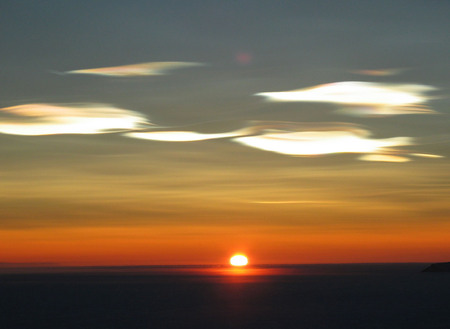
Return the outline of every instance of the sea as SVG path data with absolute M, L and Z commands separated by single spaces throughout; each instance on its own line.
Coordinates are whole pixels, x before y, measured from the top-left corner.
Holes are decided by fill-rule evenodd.
M 225 266 L 134 266 L 112 267 L 40 267 L 30 268 L 6 266 L 0 269 L 0 329 L 94 329 L 237 328 L 356 329 L 450 329 L 450 273 L 425 273 L 421 271 L 430 264 L 414 263 L 410 264 L 344 264 L 312 265 L 265 265 L 236 268 Z

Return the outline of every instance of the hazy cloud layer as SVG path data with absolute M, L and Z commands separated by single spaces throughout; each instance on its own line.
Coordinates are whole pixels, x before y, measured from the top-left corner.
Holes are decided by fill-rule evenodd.
M 118 108 L 107 105 L 88 103 L 81 104 L 27 104 L 9 107 L 0 109 L 0 133 L 19 135 L 41 135 L 64 134 L 95 134 L 126 130 L 138 129 L 150 124 L 144 115 L 133 111 Z
M 352 107 L 341 110 L 342 113 L 360 116 L 384 116 L 406 114 L 426 114 L 437 113 L 423 106 L 431 97 L 426 95 L 426 93 L 436 89 L 431 86 L 416 84 L 388 84 L 369 82 L 347 81 L 349 82 L 339 82 L 321 85 L 303 89 L 289 91 L 256 93 L 257 96 L 262 96 L 270 101 L 277 102 L 319 102 L 350 106 Z
M 176 69 L 199 66 L 204 65 L 200 63 L 186 62 L 149 62 L 147 63 L 143 63 L 119 66 L 85 69 L 74 70 L 63 72 L 69 74 L 79 74 L 94 75 L 114 77 L 124 77 L 141 76 L 164 75 L 170 71 Z

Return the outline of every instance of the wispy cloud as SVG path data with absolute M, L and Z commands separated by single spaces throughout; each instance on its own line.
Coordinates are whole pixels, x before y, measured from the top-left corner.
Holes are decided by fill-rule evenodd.
M 396 155 L 382 154 L 367 154 L 369 155 L 364 155 L 359 157 L 358 159 L 364 161 L 385 162 L 399 162 L 397 163 L 405 162 L 409 162 L 410 160 L 409 158 Z
M 143 63 L 119 66 L 95 68 L 89 69 L 84 69 L 74 70 L 63 72 L 66 74 L 78 74 L 95 75 L 113 77 L 124 77 L 141 76 L 164 75 L 170 71 L 176 69 L 200 66 L 205 64 L 190 62 L 146 62 L 148 63 Z
M 66 134 L 94 134 L 118 131 L 138 129 L 150 124 L 146 117 L 139 113 L 132 111 L 101 104 L 84 103 L 82 104 L 27 104 L 9 107 L 0 109 L 0 133 L 19 135 L 28 135 L 32 136 L 41 135 Z
M 432 98 L 425 93 L 437 89 L 431 86 L 416 84 L 386 84 L 370 82 L 348 81 L 326 84 L 298 90 L 275 92 L 266 92 L 255 94 L 264 97 L 273 102 L 320 102 L 351 106 L 351 107 L 341 111 L 341 113 L 362 116 L 384 116 L 406 114 L 431 114 L 436 112 L 430 109 L 426 108 L 423 104 Z
M 361 75 L 376 76 L 390 76 L 399 74 L 407 70 L 409 70 L 405 68 L 392 68 L 388 69 L 368 69 L 358 70 L 352 71 L 352 73 Z
M 284 205 L 298 204 L 315 205 L 336 204 L 340 202 L 336 201 L 318 200 L 285 200 L 269 201 L 265 201 L 259 200 L 261 201 L 248 201 L 248 203 L 262 204 L 277 205 L 277 204 Z
M 417 157 L 430 158 L 443 158 L 443 156 L 439 155 L 432 154 L 416 153 L 412 153 L 409 155 Z
M 335 111 L 337 113 L 357 117 L 369 117 L 373 118 L 378 117 L 382 117 L 399 115 L 418 114 L 437 114 L 438 112 L 425 107 L 404 106 L 400 107 L 378 106 L 350 106 L 348 107 L 343 107 Z
M 124 136 L 141 139 L 148 140 L 158 141 L 173 142 L 187 142 L 207 140 L 214 139 L 227 138 L 248 135 L 253 132 L 253 128 L 245 128 L 229 132 L 219 133 L 212 133 L 208 134 L 189 131 L 160 131 L 138 132 L 132 132 L 124 133 Z

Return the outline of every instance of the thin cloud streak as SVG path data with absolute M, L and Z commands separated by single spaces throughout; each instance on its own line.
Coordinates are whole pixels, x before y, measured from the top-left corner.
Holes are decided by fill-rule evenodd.
M 341 114 L 357 117 L 367 117 L 371 118 L 393 116 L 398 115 L 421 114 L 439 114 L 435 111 L 424 107 L 419 107 L 407 106 L 399 107 L 377 106 L 355 106 L 353 107 L 349 106 L 338 109 L 334 112 Z
M 32 136 L 62 134 L 97 134 L 118 131 L 140 129 L 151 124 L 145 116 L 137 112 L 118 108 L 107 105 L 91 103 L 83 103 L 81 104 L 27 104 L 9 107 L 0 109 L 0 113 L 3 117 L 0 120 L 0 133 L 18 135 L 25 135 Z
M 87 69 L 83 69 L 67 71 L 62 73 L 69 74 L 77 74 L 94 75 L 110 77 L 122 77 L 145 76 L 150 76 L 165 75 L 170 71 L 176 69 L 200 66 L 205 64 L 190 62 L 148 62 L 144 63 L 126 65 L 120 66 L 106 67 Z
M 341 202 L 335 201 L 329 201 L 301 200 L 281 200 L 279 201 L 248 201 L 248 203 L 259 204 L 309 204 L 314 205 L 319 204 L 317 205 L 332 204 L 337 204 Z
M 430 158 L 444 158 L 444 156 L 440 155 L 431 154 L 417 153 L 412 153 L 409 155 L 417 157 Z
M 405 68 L 392 68 L 388 69 L 368 69 L 358 70 L 352 71 L 352 73 L 361 75 L 374 76 L 391 76 L 399 74 L 407 70 L 409 70 Z
M 264 97 L 270 101 L 275 102 L 317 102 L 351 106 L 356 107 L 342 110 L 341 113 L 362 116 L 385 116 L 405 114 L 432 114 L 436 112 L 422 105 L 432 98 L 425 93 L 437 89 L 431 86 L 416 84 L 387 84 L 371 82 L 349 81 L 320 85 L 308 88 L 289 91 L 256 93 L 255 95 Z
M 123 134 L 124 136 L 141 139 L 148 140 L 158 141 L 173 142 L 185 142 L 200 141 L 214 139 L 228 138 L 240 136 L 244 136 L 253 133 L 253 128 L 245 128 L 229 132 L 221 133 L 214 133 L 208 134 L 200 133 L 189 131 L 161 131 L 139 132 L 131 132 Z
M 395 162 L 399 163 L 412 161 L 408 158 L 394 155 L 378 154 L 367 154 L 369 155 L 364 155 L 358 158 L 360 160 L 364 161 L 385 162 Z

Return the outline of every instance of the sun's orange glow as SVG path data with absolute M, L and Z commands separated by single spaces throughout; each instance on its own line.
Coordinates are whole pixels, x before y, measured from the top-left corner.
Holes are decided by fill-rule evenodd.
M 233 266 L 246 266 L 248 263 L 248 259 L 246 256 L 242 255 L 238 254 L 240 255 L 234 255 L 234 256 L 230 258 L 230 264 Z
M 450 223 L 415 222 L 406 227 L 404 217 L 398 217 L 404 221 L 372 225 L 370 230 L 344 231 L 346 227 L 339 223 L 330 230 L 319 231 L 315 228 L 270 225 L 260 226 L 257 233 L 252 226 L 235 225 L 216 227 L 185 225 L 174 226 L 100 227 L 39 227 L 31 229 L 12 228 L 0 230 L 0 272 L 2 266 L 22 265 L 51 266 L 112 266 L 141 265 L 216 265 L 218 261 L 217 255 L 224 254 L 231 244 L 241 246 L 251 255 L 250 264 L 277 264 L 391 262 L 442 262 L 446 260 L 450 251 L 449 233 Z M 290 209 L 306 204 L 300 203 L 258 203 L 266 212 L 271 209 Z M 229 266 L 230 273 L 237 274 L 239 269 L 249 273 L 248 266 Z M 335 207 L 332 203 L 322 207 L 324 218 Z M 225 264 L 229 262 L 230 257 L 239 253 L 225 257 Z M 199 245 L 199 237 L 205 242 Z M 309 252 L 298 252 L 305 249 Z

